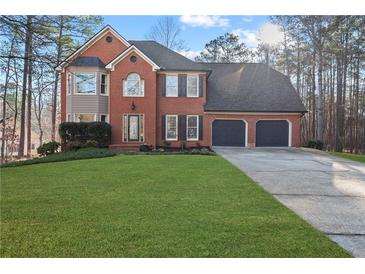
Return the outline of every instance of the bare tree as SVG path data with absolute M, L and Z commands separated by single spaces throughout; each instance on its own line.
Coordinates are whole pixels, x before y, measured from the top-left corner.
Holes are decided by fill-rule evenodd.
M 169 16 L 165 16 L 158 19 L 155 25 L 151 29 L 147 36 L 148 39 L 152 39 L 173 50 L 179 51 L 188 50 L 188 48 L 185 41 L 180 38 L 181 29 L 178 23 L 173 18 Z

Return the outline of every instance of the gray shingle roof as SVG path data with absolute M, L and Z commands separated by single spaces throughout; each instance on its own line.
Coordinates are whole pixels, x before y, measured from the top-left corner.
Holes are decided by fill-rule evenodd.
M 248 112 L 306 112 L 306 110 L 288 77 L 264 64 L 253 64 L 232 63 L 228 64 L 214 63 L 201 64 L 212 71 L 207 83 L 207 102 L 205 108 L 206 111 Z
M 105 64 L 97 57 L 77 57 L 73 62 L 71 65 L 74 66 L 94 67 L 105 67 Z
M 206 67 L 189 59 L 174 51 L 154 41 L 144 41 L 130 40 L 129 43 L 134 45 L 145 54 L 163 70 L 168 70 L 191 71 L 202 71 L 206 70 Z

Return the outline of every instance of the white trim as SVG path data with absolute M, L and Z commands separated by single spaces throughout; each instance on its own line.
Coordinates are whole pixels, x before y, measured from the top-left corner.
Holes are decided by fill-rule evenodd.
M 77 120 L 76 114 L 77 115 L 94 115 L 94 121 L 98 121 L 96 119 L 96 113 L 84 113 L 76 112 L 78 113 L 73 113 L 75 123 L 76 122 L 80 122 L 78 121 Z
M 211 129 L 210 144 L 211 148 L 213 146 L 212 142 L 213 136 L 212 134 L 213 130 L 213 125 L 214 121 L 219 120 L 228 120 L 243 121 L 245 124 L 245 147 L 248 147 L 248 123 L 245 119 L 235 118 L 216 118 L 211 121 Z
M 75 75 L 75 89 L 73 94 L 76 95 L 96 95 L 97 93 L 97 72 L 76 72 Z M 78 91 L 77 88 L 77 75 L 79 74 L 94 74 L 95 82 L 95 92 L 93 93 L 80 93 L 76 91 Z
M 110 32 L 120 41 L 126 46 L 129 47 L 130 43 L 117 32 L 111 27 L 112 26 L 107 25 L 93 36 L 93 37 L 78 49 L 64 60 L 61 64 L 56 67 L 56 71 L 62 71 L 67 63 L 78 56 L 79 55 L 84 51 L 90 47 L 102 37 L 105 33 L 109 31 Z
M 178 141 L 178 115 L 174 114 L 166 114 L 165 117 L 165 140 L 168 141 Z M 176 138 L 167 138 L 167 123 L 168 117 L 175 117 L 176 121 Z
M 300 112 L 223 112 L 211 111 L 213 112 L 208 111 L 204 111 L 204 114 L 209 115 L 268 115 L 266 116 L 275 115 L 281 115 L 285 116 L 292 115 L 294 116 L 301 115 L 303 114 Z
M 179 93 L 179 85 L 178 74 L 166 74 L 165 89 L 165 96 L 163 97 L 168 97 L 175 98 L 179 96 L 178 91 Z M 167 93 L 167 78 L 168 76 L 172 76 L 176 77 L 177 82 L 176 89 L 176 95 L 172 96 L 168 96 Z
M 198 98 L 199 96 L 199 74 L 187 74 L 186 81 L 186 97 L 191 98 Z M 188 85 L 188 78 L 190 77 L 195 77 L 197 80 L 196 92 L 196 96 L 189 96 L 188 93 L 189 88 Z
M 128 53 L 132 52 L 133 51 L 139 55 L 148 63 L 152 66 L 152 70 L 156 71 L 157 70 L 161 68 L 156 64 L 147 56 L 135 46 L 133 45 L 132 45 L 129 47 L 119 55 L 111 61 L 104 67 L 107 69 L 111 69 L 109 70 L 114 71 L 115 65 L 118 63 L 128 55 Z
M 102 73 L 100 73 L 99 82 L 100 80 L 99 89 L 99 94 L 102 96 L 108 96 L 109 94 L 109 83 L 108 79 L 109 77 L 107 73 L 100 72 Z M 103 75 L 107 76 L 105 78 L 105 92 L 103 95 L 101 92 L 102 76 Z
M 275 118 L 264 118 L 256 121 L 255 126 L 255 148 L 256 146 L 256 141 L 257 133 L 256 135 L 257 123 L 260 121 L 287 121 L 288 123 L 288 147 L 292 147 L 292 123 L 291 121 L 287 119 Z
M 99 121 L 101 121 L 101 116 L 104 115 L 106 116 L 105 122 L 109 123 L 109 114 L 105 113 L 100 113 L 99 116 Z
M 199 115 L 186 115 L 186 140 L 189 141 L 198 141 L 199 139 Z M 195 138 L 188 138 L 188 118 L 191 117 L 196 117 L 197 121 L 197 137 Z

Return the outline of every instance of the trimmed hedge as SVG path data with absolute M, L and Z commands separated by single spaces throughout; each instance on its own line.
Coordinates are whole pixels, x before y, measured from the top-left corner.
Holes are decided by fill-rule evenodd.
M 115 156 L 116 153 L 105 148 L 85 148 L 76 151 L 60 152 L 48 155 L 49 156 L 22 161 L 17 161 L 13 162 L 5 163 L 0 166 L 1 168 L 10 167 L 14 167 L 28 165 L 44 163 L 57 162 L 75 160 L 86 159 L 99 158 Z
M 101 148 L 104 147 L 108 147 L 111 141 L 111 127 L 108 123 L 104 122 L 64 122 L 59 125 L 59 134 L 62 140 L 62 146 L 63 150 L 69 150 L 76 149 L 84 147 L 92 146 Z M 70 146 L 67 145 L 70 144 Z
M 54 141 L 50 141 L 52 142 L 45 143 L 38 147 L 37 149 L 37 153 L 42 156 L 46 156 L 54 153 L 57 152 L 58 148 L 60 147 L 60 143 Z

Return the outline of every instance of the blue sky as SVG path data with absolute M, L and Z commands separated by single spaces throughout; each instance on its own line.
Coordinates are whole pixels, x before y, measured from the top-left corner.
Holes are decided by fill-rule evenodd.
M 267 16 L 205 16 L 173 16 L 181 26 L 181 38 L 186 41 L 186 42 L 191 54 L 201 51 L 206 43 L 220 35 L 224 34 L 226 32 L 233 32 L 239 35 L 242 41 L 245 42 L 248 47 L 256 47 L 257 32 L 268 20 Z M 123 36 L 127 39 L 134 40 L 145 39 L 151 27 L 158 20 L 159 16 L 104 16 L 104 20 L 105 24 L 109 24 L 119 32 Z

